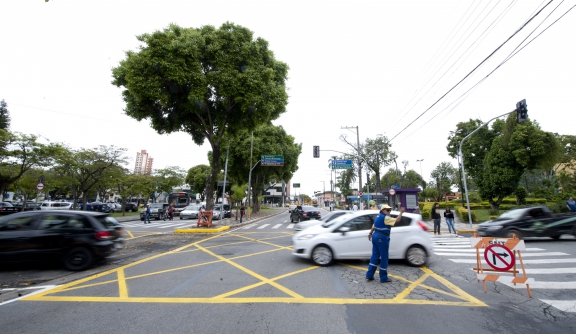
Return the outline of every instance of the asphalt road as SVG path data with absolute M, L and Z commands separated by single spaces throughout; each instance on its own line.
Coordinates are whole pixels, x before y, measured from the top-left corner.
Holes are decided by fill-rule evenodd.
M 523 259 L 530 277 L 537 279 L 532 289 L 533 298 L 529 298 L 525 287 L 514 287 L 499 283 L 488 283 L 486 293 L 471 268 L 476 262 L 467 238 L 444 237 L 435 239 L 435 254 L 424 268 L 407 267 L 402 261 L 391 261 L 389 271 L 395 282 L 387 284 L 363 281 L 367 261 L 344 261 L 327 268 L 316 267 L 309 261 L 291 256 L 291 234 L 287 213 L 204 239 L 182 240 L 178 247 L 171 246 L 172 251 L 163 253 L 160 246 L 151 256 L 142 254 L 100 266 L 89 272 L 74 274 L 61 281 L 43 282 L 56 287 L 9 303 L 0 304 L 0 327 L 11 333 L 97 333 L 119 331 L 130 333 L 209 333 L 222 332 L 245 333 L 482 333 L 565 333 L 576 331 L 576 313 L 562 311 L 559 303 L 551 307 L 553 301 L 576 300 L 575 274 L 574 249 L 576 242 L 573 238 L 557 241 L 527 240 Z

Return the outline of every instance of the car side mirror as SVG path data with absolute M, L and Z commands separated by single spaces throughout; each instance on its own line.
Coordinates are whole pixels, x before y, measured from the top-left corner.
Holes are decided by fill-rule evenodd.
M 338 230 L 343 234 L 341 235 L 345 235 L 347 231 L 348 232 L 350 231 L 350 227 L 342 227 Z

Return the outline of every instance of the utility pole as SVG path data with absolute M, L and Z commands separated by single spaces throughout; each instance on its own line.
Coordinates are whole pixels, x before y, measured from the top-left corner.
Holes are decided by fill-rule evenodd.
M 358 174 L 359 184 L 358 188 L 359 204 L 359 209 L 362 210 L 362 197 L 359 193 L 361 192 L 362 188 L 362 177 L 361 160 L 360 156 L 359 135 L 359 128 L 360 127 L 357 126 L 353 127 L 341 127 L 341 129 L 356 129 L 357 139 L 357 149 L 358 169 Z
M 227 174 L 228 158 L 229 154 L 230 140 L 228 146 L 227 151 L 225 165 L 224 181 L 222 195 L 222 205 L 224 205 L 225 196 L 226 182 L 227 178 Z M 223 206 L 222 207 L 223 209 Z
M 251 190 L 251 174 L 252 170 L 251 168 L 249 173 L 248 188 L 248 206 L 247 204 L 248 212 L 248 218 L 250 218 L 250 204 L 251 204 L 250 200 Z M 253 133 L 252 131 L 251 137 L 251 141 L 250 160 L 250 166 L 252 165 L 253 147 Z

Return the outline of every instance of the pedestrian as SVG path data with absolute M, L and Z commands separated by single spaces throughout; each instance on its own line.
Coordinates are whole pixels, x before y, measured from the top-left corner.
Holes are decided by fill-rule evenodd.
M 242 204 L 240 208 L 240 224 L 242 223 L 244 214 L 245 214 L 245 208 L 243 204 Z
M 151 223 L 150 220 L 150 205 L 148 204 L 146 204 L 145 216 L 144 220 L 144 224 L 148 224 Z
M 419 206 L 417 206 L 414 211 L 413 213 L 415 214 L 419 214 L 419 215 L 421 214 L 421 210 L 420 210 Z
M 383 204 L 379 214 L 376 218 L 368 236 L 368 240 L 372 242 L 372 254 L 366 275 L 366 280 L 370 281 L 374 280 L 374 276 L 379 263 L 380 268 L 379 270 L 380 282 L 385 283 L 392 282 L 387 273 L 389 249 L 391 227 L 400 222 L 404 208 L 400 208 L 400 214 L 395 218 L 390 217 L 391 207 L 386 204 Z
M 452 230 L 455 235 L 457 235 L 457 233 L 454 224 L 454 214 L 451 210 L 450 207 L 447 207 L 445 212 L 444 213 L 445 220 L 448 226 L 449 233 L 452 233 Z
M 441 217 L 439 213 L 437 212 L 439 208 L 439 204 L 436 202 L 433 207 L 431 213 L 431 218 L 433 219 L 434 223 L 434 234 L 435 236 L 437 232 L 439 236 L 440 234 L 440 229 Z
M 353 211 L 357 211 L 358 209 L 358 205 L 357 207 L 356 203 L 354 203 L 352 209 Z
M 576 203 L 571 195 L 566 203 L 566 207 L 567 206 L 570 212 L 576 212 Z
M 330 211 L 334 211 L 334 204 L 332 201 L 330 204 Z
M 169 220 L 173 220 L 174 214 L 174 208 L 172 204 L 170 204 L 169 209 L 168 207 Z

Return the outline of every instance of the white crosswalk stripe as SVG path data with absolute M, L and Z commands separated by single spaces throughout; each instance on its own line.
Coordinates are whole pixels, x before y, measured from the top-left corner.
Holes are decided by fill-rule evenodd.
M 530 289 L 555 290 L 576 290 L 576 281 L 546 281 L 547 275 L 560 275 L 560 277 L 555 277 L 561 279 L 563 275 L 569 275 L 564 277 L 571 278 L 572 274 L 576 274 L 576 267 L 566 267 L 572 264 L 576 263 L 576 258 L 565 257 L 572 255 L 564 252 L 548 252 L 544 249 L 534 247 L 522 252 L 522 256 L 527 276 L 531 278 L 536 278 L 536 281 L 530 285 Z M 476 250 L 470 246 L 470 242 L 468 238 L 460 237 L 433 237 L 435 255 L 439 256 L 448 257 L 451 262 L 471 265 L 469 269 L 473 271 L 472 267 L 476 265 Z M 562 311 L 576 313 L 576 300 L 557 300 L 541 299 L 541 301 L 554 307 Z M 501 283 L 496 284 L 503 284 L 513 289 L 526 289 L 524 284 Z M 485 269 L 488 265 L 484 258 L 484 250 L 480 250 L 481 261 Z M 510 273 L 499 272 L 498 274 L 504 276 L 513 275 Z M 517 264 L 517 270 L 521 270 L 519 264 Z M 537 278 L 542 276 L 542 280 Z
M 259 229 L 263 229 L 271 224 L 265 224 L 263 225 L 262 225 L 256 228 Z
M 271 228 L 273 229 L 277 229 L 281 226 L 283 225 L 281 224 L 276 224 L 276 225 Z

